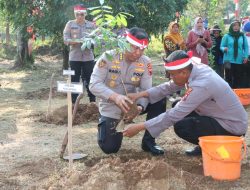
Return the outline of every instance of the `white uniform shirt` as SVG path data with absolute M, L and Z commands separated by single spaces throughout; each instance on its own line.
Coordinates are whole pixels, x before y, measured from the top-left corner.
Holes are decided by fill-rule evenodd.
M 102 116 L 104 116 L 116 119 L 121 119 L 121 109 L 112 102 L 108 100 L 111 95 L 115 92 L 119 94 L 126 95 L 124 88 L 122 84 L 122 79 L 128 93 L 132 93 L 146 90 L 152 87 L 152 69 L 151 60 L 146 56 L 141 56 L 136 62 L 128 63 L 123 59 L 123 54 L 118 54 L 114 51 L 110 51 L 109 53 L 114 59 L 109 61 L 104 53 L 97 62 L 92 73 L 89 87 L 91 92 L 96 96 L 100 98 L 99 107 L 99 111 Z M 136 102 L 146 108 L 148 103 L 148 98 L 141 98 Z
M 180 102 L 178 102 L 176 106 L 155 118 L 152 119 L 145 122 L 145 125 L 153 137 L 157 137 L 163 131 L 182 119 L 193 111 L 197 113 L 202 116 L 206 116 L 211 117 L 218 121 L 223 128 L 233 134 L 238 135 L 242 135 L 246 133 L 248 125 L 248 119 L 247 114 L 244 108 L 241 104 L 237 96 L 226 82 L 208 66 L 201 64 L 193 64 L 193 68 L 190 76 L 188 82 L 188 88 L 186 93 Z M 172 93 L 180 88 L 172 82 L 167 82 L 159 86 L 154 87 L 148 90 L 150 103 L 153 103 Z

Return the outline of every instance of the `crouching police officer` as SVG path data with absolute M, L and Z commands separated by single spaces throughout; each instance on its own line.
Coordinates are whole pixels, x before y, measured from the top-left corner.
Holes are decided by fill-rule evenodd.
M 154 118 L 143 123 L 135 124 L 130 124 L 127 129 L 123 131 L 124 136 L 132 137 L 142 130 L 147 129 L 153 137 L 157 137 L 162 132 L 171 126 L 174 126 L 175 133 L 181 138 L 193 144 L 198 145 L 198 138 L 202 136 L 219 135 L 225 135 L 240 136 L 246 133 L 248 125 L 248 119 L 247 114 L 240 102 L 238 98 L 227 83 L 216 73 L 208 66 L 202 64 L 198 58 L 192 57 L 192 52 L 187 53 L 181 50 L 178 50 L 169 55 L 165 61 L 165 67 L 172 79 L 171 81 L 149 89 L 145 91 L 134 94 L 130 94 L 129 97 L 133 100 L 144 97 L 149 98 L 150 103 L 153 103 L 172 93 L 177 91 L 186 86 L 186 93 L 178 103 L 173 108 Z M 199 146 L 197 146 L 192 150 L 185 151 L 187 155 L 201 155 L 201 150 Z
M 123 53 L 117 53 L 116 51 L 112 50 L 107 53 L 113 57 L 111 61 L 107 59 L 105 52 L 97 62 L 92 73 L 90 83 L 90 91 L 95 95 L 100 98 L 99 107 L 100 117 L 98 127 L 98 143 L 103 152 L 107 154 L 116 153 L 120 149 L 123 137 L 122 132 L 117 132 L 116 127 L 121 118 L 123 113 L 128 111 L 129 107 L 128 102 L 133 103 L 126 95 L 126 91 L 129 93 L 146 90 L 152 87 L 152 68 L 151 61 L 148 57 L 143 55 L 145 49 L 148 45 L 148 35 L 143 29 L 135 27 L 126 32 L 126 39 L 131 45 L 131 51 L 127 51 Z M 148 111 L 147 120 L 157 116 L 166 111 L 166 105 L 165 98 L 155 104 L 147 106 L 148 104 L 148 99 L 142 97 L 137 100 L 137 108 L 140 113 Z M 142 150 L 151 152 L 154 155 L 160 155 L 164 153 L 163 149 L 156 145 L 155 140 L 146 129 L 142 142 Z

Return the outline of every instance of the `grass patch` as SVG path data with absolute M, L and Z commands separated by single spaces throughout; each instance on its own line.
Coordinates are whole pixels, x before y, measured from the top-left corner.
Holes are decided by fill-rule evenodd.
M 16 51 L 16 46 L 9 44 L 11 45 L 1 44 L 0 45 L 0 58 L 9 60 L 13 60 L 15 59 Z
M 156 57 L 160 58 L 160 57 L 164 56 L 164 48 L 162 43 L 160 39 L 155 37 L 156 36 L 152 36 L 151 40 L 148 47 L 145 51 L 145 54 L 150 57 Z

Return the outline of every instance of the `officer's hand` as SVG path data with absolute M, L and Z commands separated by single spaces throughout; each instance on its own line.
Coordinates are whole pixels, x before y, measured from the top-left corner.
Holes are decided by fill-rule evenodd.
M 121 108 L 123 112 L 127 113 L 130 108 L 128 104 L 128 103 L 133 104 L 133 101 L 127 97 L 123 95 L 119 95 L 121 94 L 117 95 L 116 96 L 114 100 L 115 104 L 120 108 Z
M 243 64 L 246 64 L 248 61 L 248 59 L 244 59 L 243 62 Z
M 140 123 L 138 124 L 132 124 L 128 125 L 124 131 L 123 132 L 123 136 L 130 137 L 132 137 L 139 133 L 140 131 L 145 130 L 145 128 L 144 123 Z
M 125 117 L 124 120 L 125 123 L 131 123 L 133 120 L 135 118 L 141 113 L 143 109 L 142 106 L 138 105 L 140 106 L 137 106 L 137 110 L 138 110 L 137 114 L 133 114 L 133 115 L 130 114 Z
M 228 52 L 228 48 L 226 46 L 224 49 L 224 52 L 228 53 L 226 52 Z
M 129 93 L 128 96 L 134 103 L 139 97 L 138 93 Z

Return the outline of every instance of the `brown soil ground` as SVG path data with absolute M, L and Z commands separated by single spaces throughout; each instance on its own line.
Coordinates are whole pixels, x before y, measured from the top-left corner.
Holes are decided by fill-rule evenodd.
M 184 149 L 193 146 L 178 138 L 172 129 L 167 130 L 157 139 L 157 143 L 165 149 L 165 156 L 154 157 L 150 154 L 142 151 L 140 147 L 142 133 L 133 138 L 124 138 L 121 149 L 117 154 L 105 155 L 99 148 L 96 140 L 98 113 L 96 105 L 88 103 L 88 98 L 84 97 L 80 103 L 73 130 L 73 152 L 88 154 L 86 158 L 73 162 L 73 168 L 70 172 L 67 162 L 59 158 L 59 153 L 63 138 L 66 132 L 67 112 L 67 105 L 66 95 L 57 93 L 53 85 L 54 93 L 52 97 L 52 114 L 49 120 L 44 120 L 47 111 L 50 80 L 51 74 L 55 73 L 55 81 L 67 80 L 61 74 L 62 61 L 58 57 L 48 56 L 41 56 L 36 63 L 36 69 L 29 71 L 12 71 L 8 69 L 13 65 L 13 61 L 0 60 L 0 95 L 1 99 L 0 108 L 0 190 L 11 190 L 18 189 L 25 190 L 45 189 L 52 190 L 81 190 L 177 190 L 181 189 L 222 190 L 241 190 L 250 189 L 250 153 L 248 152 L 242 163 L 241 178 L 235 181 L 217 181 L 203 175 L 202 157 L 191 158 L 184 155 Z M 136 122 L 145 120 L 145 116 L 139 116 Z M 246 142 L 248 148 L 250 145 L 250 139 L 247 135 Z

